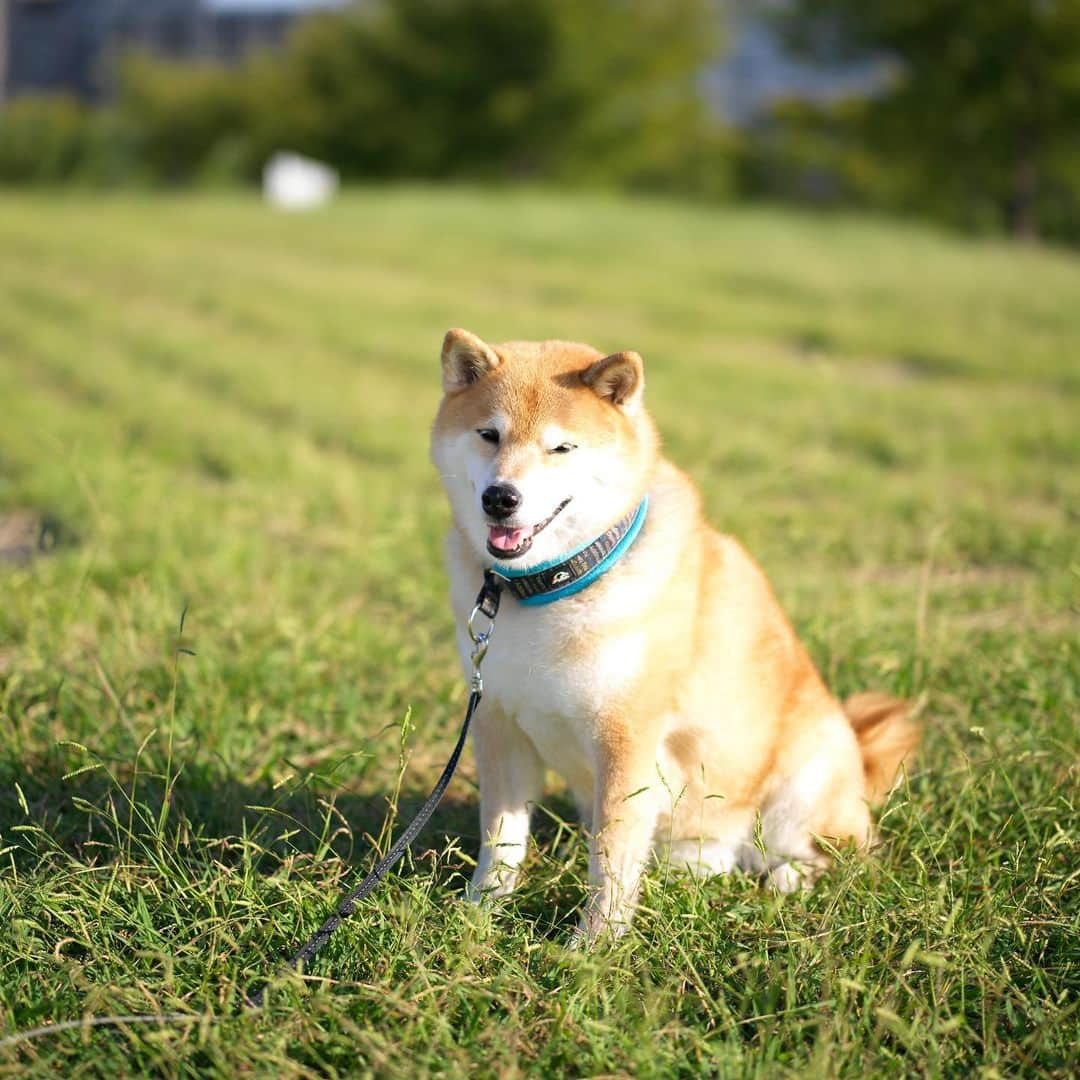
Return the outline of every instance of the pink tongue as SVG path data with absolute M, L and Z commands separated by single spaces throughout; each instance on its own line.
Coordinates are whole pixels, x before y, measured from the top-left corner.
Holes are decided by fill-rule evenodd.
M 530 530 L 526 528 L 511 528 L 503 526 L 489 526 L 489 542 L 491 546 L 499 550 L 508 552 L 516 550 L 524 541 Z

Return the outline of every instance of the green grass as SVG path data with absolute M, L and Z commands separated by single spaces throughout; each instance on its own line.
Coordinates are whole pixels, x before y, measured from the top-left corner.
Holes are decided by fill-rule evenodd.
M 1078 508 L 1080 504 L 1080 262 L 1066 254 L 971 242 L 893 223 L 535 193 L 395 189 L 352 192 L 327 213 L 279 217 L 244 197 L 12 197 L 0 200 L 0 511 L 29 508 L 51 514 L 58 543 L 52 554 L 0 573 L 0 1037 L 47 1022 L 137 1012 L 186 1012 L 196 1023 L 71 1031 L 0 1048 L 3 1075 L 420 1075 L 1073 1075 L 1080 1062 L 1080 826 L 1078 822 Z M 651 404 L 672 455 L 701 485 L 711 518 L 754 550 L 836 693 L 870 687 L 927 698 L 928 732 L 916 769 L 882 814 L 885 843 L 872 860 L 846 860 L 812 892 L 779 900 L 739 875 L 695 885 L 654 870 L 635 929 L 619 944 L 576 955 L 565 948 L 582 891 L 584 841 L 555 780 L 520 894 L 493 914 L 454 902 L 477 843 L 472 762 L 402 870 L 339 932 L 305 983 L 284 982 L 260 1016 L 240 1013 L 241 992 L 313 929 L 391 835 L 392 808 L 408 816 L 446 759 L 463 705 L 440 553 L 448 511 L 426 453 L 442 331 L 455 324 L 490 338 L 564 336 L 645 355 Z

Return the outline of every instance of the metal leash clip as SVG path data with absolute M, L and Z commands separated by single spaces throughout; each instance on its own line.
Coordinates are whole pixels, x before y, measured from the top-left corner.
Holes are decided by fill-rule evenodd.
M 471 653 L 472 674 L 470 682 L 470 690 L 475 693 L 481 693 L 483 688 L 481 673 L 481 665 L 487 653 L 494 632 L 495 618 L 498 611 L 502 587 L 497 577 L 490 571 L 486 571 L 484 582 L 467 622 L 467 631 L 473 646 Z M 478 630 L 476 624 L 479 616 L 485 617 L 488 621 L 487 629 Z
M 472 674 L 470 684 L 470 690 L 474 692 L 482 692 L 483 686 L 481 674 L 481 664 L 488 650 L 494 630 L 494 620 L 489 618 L 489 624 L 487 629 L 483 631 L 477 631 L 474 625 L 478 615 L 486 615 L 479 604 L 474 607 L 467 624 L 468 633 L 473 645 L 471 652 Z

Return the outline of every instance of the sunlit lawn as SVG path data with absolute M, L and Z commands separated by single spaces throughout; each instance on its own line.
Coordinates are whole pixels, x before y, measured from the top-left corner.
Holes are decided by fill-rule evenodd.
M 1080 447 L 1080 259 L 1061 253 L 964 240 L 904 224 L 541 193 L 395 189 L 354 191 L 325 213 L 279 217 L 243 196 L 0 196 L 0 522 L 44 520 L 52 551 L 0 569 L 0 1037 L 47 1022 L 137 1012 L 185 1012 L 197 1023 L 73 1032 L 0 1047 L 0 1070 L 78 1075 L 548 1074 L 723 1075 L 1070 1075 L 1076 1069 L 1080 980 L 1080 827 L 1077 814 Z M 644 354 L 650 402 L 672 456 L 700 482 L 711 518 L 752 547 L 837 693 L 872 687 L 927 699 L 926 751 L 883 815 L 884 845 L 871 861 L 847 861 L 811 893 L 778 900 L 741 876 L 694 885 L 654 870 L 636 928 L 618 946 L 578 955 L 565 949 L 582 891 L 584 840 L 555 779 L 520 896 L 490 916 L 453 901 L 477 844 L 472 762 L 402 871 L 334 939 L 306 984 L 281 984 L 263 1015 L 242 1014 L 242 992 L 313 928 L 386 840 L 400 772 L 402 813 L 413 810 L 446 758 L 463 705 L 440 555 L 447 510 L 426 453 L 441 334 L 458 324 L 492 339 L 559 336 Z

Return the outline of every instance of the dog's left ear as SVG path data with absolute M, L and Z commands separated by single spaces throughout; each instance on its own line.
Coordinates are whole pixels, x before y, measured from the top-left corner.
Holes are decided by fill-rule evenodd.
M 627 412 L 635 412 L 640 405 L 644 388 L 643 360 L 635 351 L 623 351 L 606 356 L 594 363 L 581 374 L 581 380 L 603 399 Z

